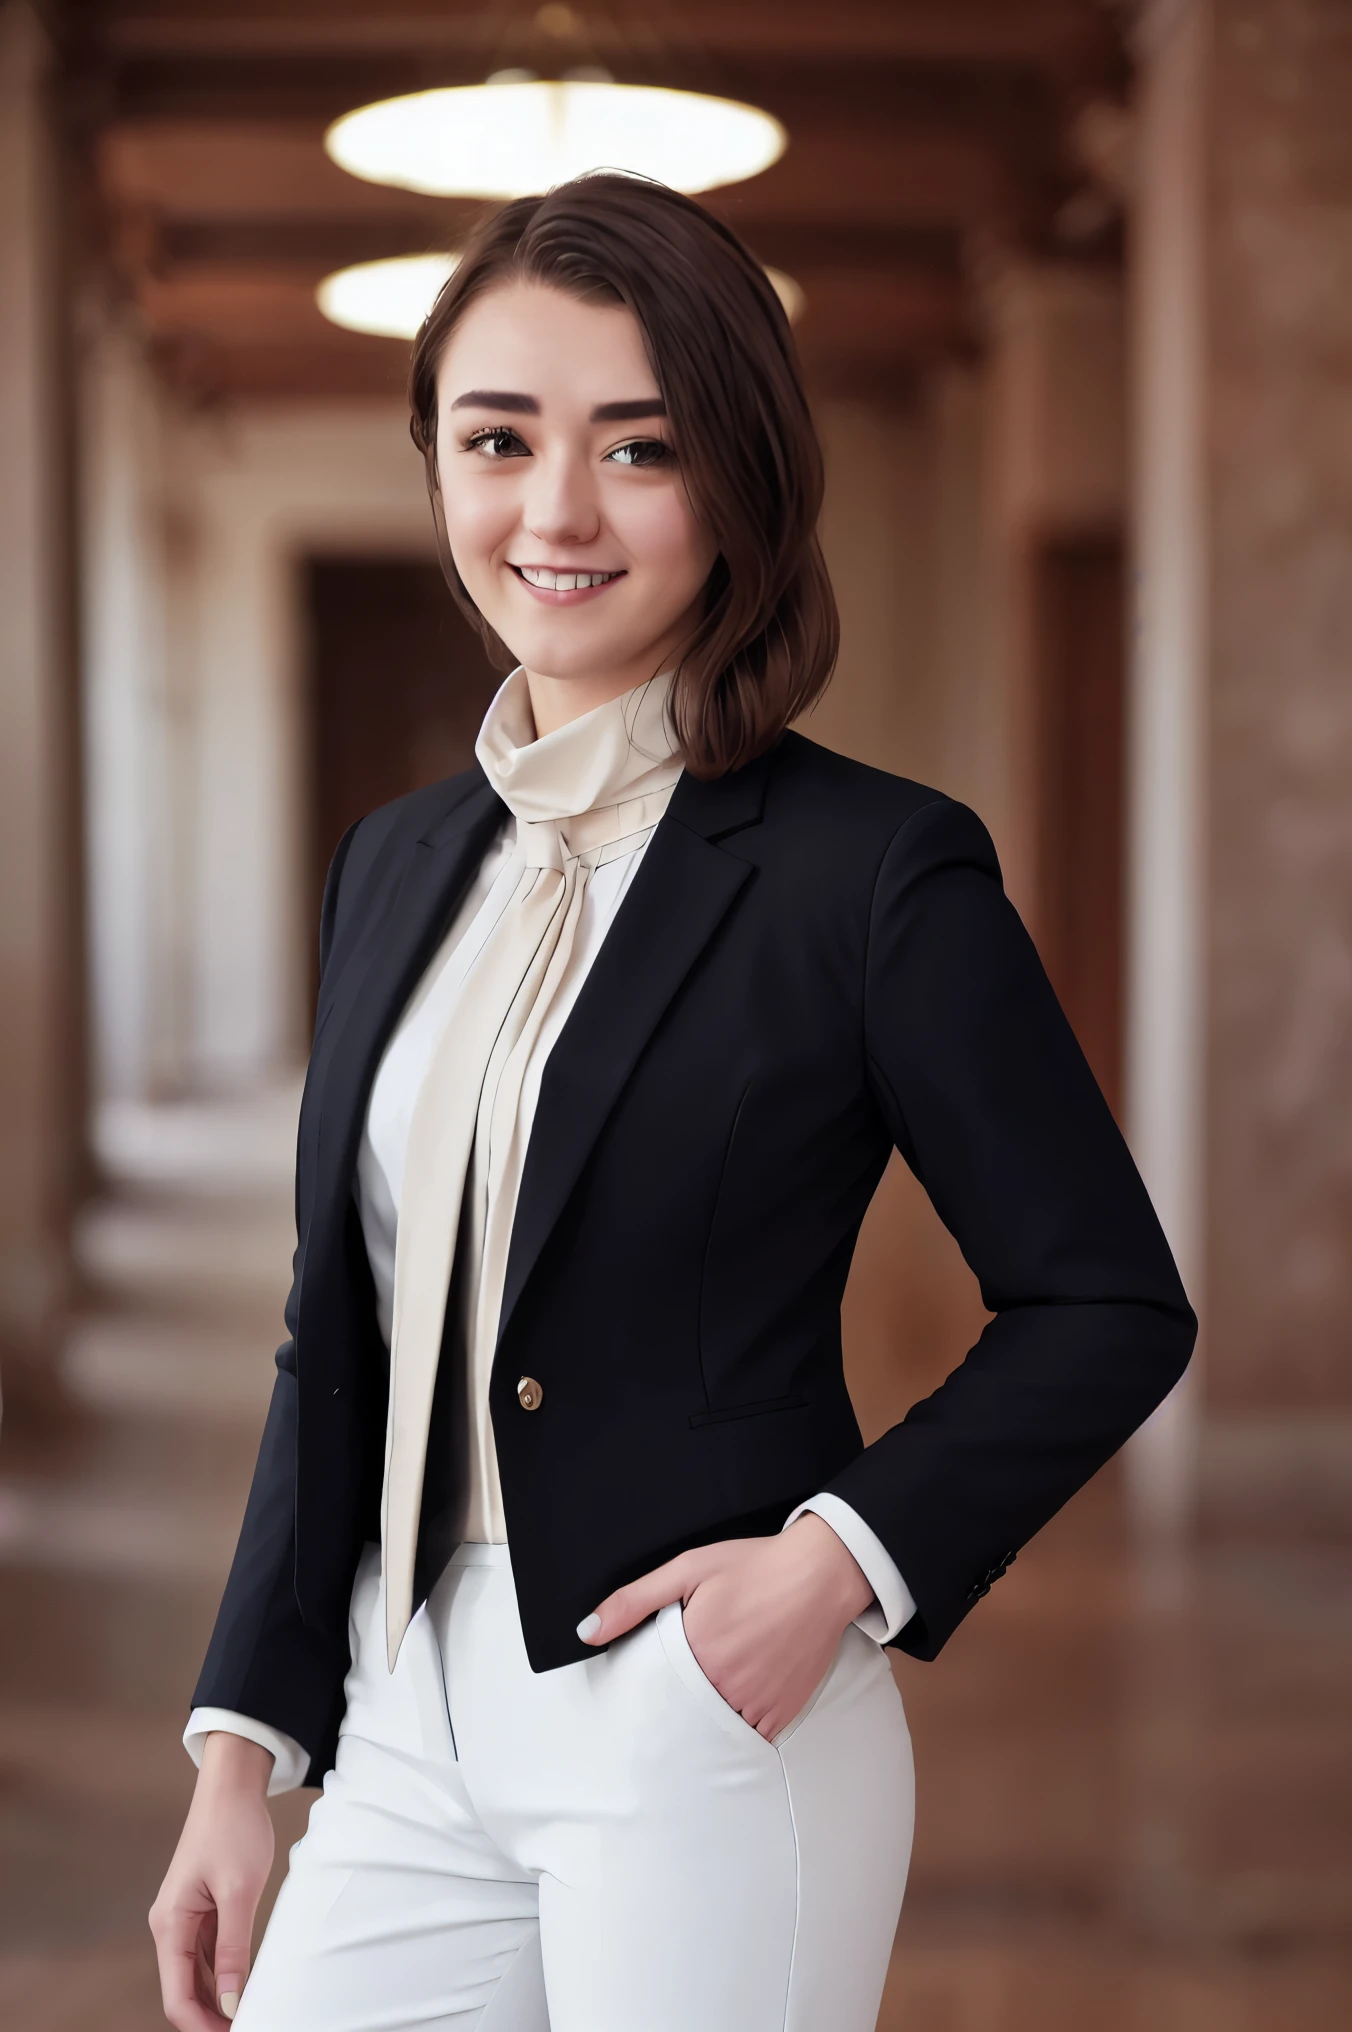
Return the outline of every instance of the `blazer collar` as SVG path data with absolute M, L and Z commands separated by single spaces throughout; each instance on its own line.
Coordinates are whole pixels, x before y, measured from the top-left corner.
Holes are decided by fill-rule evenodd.
M 679 778 L 667 815 L 708 841 L 715 842 L 760 821 L 774 757 L 773 749 L 736 772 L 710 781 L 703 781 L 686 772 Z
M 420 842 L 435 849 L 453 842 L 467 833 L 474 832 L 492 814 L 500 823 L 507 810 L 489 784 L 481 765 L 476 760 L 466 773 L 463 792 L 447 813 L 431 820 L 419 836 Z

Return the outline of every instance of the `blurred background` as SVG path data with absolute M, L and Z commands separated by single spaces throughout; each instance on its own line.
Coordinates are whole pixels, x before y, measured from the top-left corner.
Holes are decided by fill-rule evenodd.
M 1320 2032 L 1352 2021 L 1352 5 L 1337 0 L 616 0 L 580 7 L 421 0 L 0 0 L 0 1341 L 7 1398 L 0 1485 L 0 2018 L 23 2032 L 140 2032 L 161 2022 L 144 1918 L 191 1789 L 178 1735 L 237 1524 L 266 1398 L 289 1268 L 291 1143 L 313 991 L 313 927 L 326 855 L 352 815 L 464 765 L 494 680 L 439 582 L 421 467 L 405 433 L 406 342 L 329 322 L 315 290 L 353 263 L 452 252 L 481 200 L 352 175 L 324 152 L 328 124 L 364 102 L 502 73 L 675 86 L 764 108 L 788 135 L 779 159 L 706 198 L 798 292 L 797 330 L 829 463 L 824 535 L 845 625 L 839 675 L 805 730 L 821 742 L 958 794 L 991 824 L 1009 883 L 1153 1191 L 1204 1324 L 1194 1371 L 1148 1429 L 1023 1556 L 933 1666 L 898 1661 L 921 1771 L 916 1859 L 880 2026 L 915 2032 Z M 870 1211 L 846 1305 L 851 1381 L 867 1434 L 887 1425 L 958 1360 L 984 1317 L 967 1270 L 899 1164 Z M 301 1830 L 309 1794 L 277 1803 L 284 1839 Z

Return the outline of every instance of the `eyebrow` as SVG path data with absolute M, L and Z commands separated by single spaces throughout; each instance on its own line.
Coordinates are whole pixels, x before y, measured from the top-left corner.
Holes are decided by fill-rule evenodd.
M 456 398 L 451 407 L 457 409 L 468 407 L 480 407 L 522 414 L 539 415 L 540 407 L 536 398 L 527 394 L 487 390 L 471 390 Z
M 630 421 L 645 418 L 666 416 L 666 405 L 660 396 L 600 404 L 592 410 L 590 419 L 593 423 Z
M 451 407 L 453 411 L 470 406 L 523 415 L 540 415 L 539 401 L 529 394 L 508 391 L 472 390 L 456 398 Z M 593 423 L 623 422 L 666 415 L 666 405 L 659 396 L 605 403 L 595 406 L 589 420 Z

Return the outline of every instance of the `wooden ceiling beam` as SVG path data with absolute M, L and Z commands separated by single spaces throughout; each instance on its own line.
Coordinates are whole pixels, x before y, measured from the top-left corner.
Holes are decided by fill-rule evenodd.
M 686 83 L 753 100 L 779 116 L 792 131 L 828 120 L 867 124 L 961 128 L 1048 148 L 1056 143 L 1055 129 L 1084 90 L 1033 64 L 957 63 L 878 56 L 865 60 L 827 53 L 810 59 L 773 47 L 720 69 L 717 76 L 670 79 L 659 65 L 647 65 L 648 81 Z M 201 120 L 297 121 L 321 128 L 355 106 L 436 86 L 474 84 L 483 72 L 471 62 L 424 61 L 380 50 L 367 56 L 255 57 L 196 56 L 121 63 L 103 80 L 98 101 L 105 118 L 131 122 Z M 644 82 L 640 66 L 625 72 L 635 82 Z
M 261 339 L 240 346 L 200 340 L 191 334 L 168 334 L 152 340 L 151 353 L 169 386 L 193 405 L 211 405 L 240 399 L 341 400 L 382 397 L 398 401 L 404 397 L 407 375 L 407 349 L 398 342 L 337 334 L 335 343 L 320 346 Z
M 762 59 L 769 50 L 816 59 L 824 55 L 1017 64 L 1097 75 L 1120 61 L 1120 32 L 1107 9 L 1090 0 L 832 0 L 681 0 L 679 13 L 633 0 L 627 7 L 610 0 L 584 31 L 589 48 L 614 52 L 656 45 L 681 58 L 727 55 Z M 347 52 L 365 57 L 382 50 L 492 60 L 504 42 L 534 39 L 544 54 L 567 46 L 530 30 L 535 7 L 524 3 L 514 10 L 488 9 L 481 0 L 396 0 L 386 9 L 369 0 L 233 0 L 210 7 L 193 0 L 95 0 L 72 11 L 80 33 L 97 37 L 110 54 L 133 57 L 191 54 L 262 57 Z M 576 9 L 587 20 L 585 0 Z
M 315 275 L 309 270 L 214 268 L 205 264 L 166 276 L 143 273 L 136 288 L 140 312 L 160 358 L 174 365 L 176 378 L 201 394 L 236 392 L 305 392 L 305 383 L 286 362 L 311 357 L 324 392 L 360 393 L 379 387 L 403 388 L 408 345 L 346 332 L 324 320 L 314 300 Z M 809 369 L 853 361 L 884 366 L 891 360 L 929 361 L 972 345 L 969 303 L 958 279 L 923 270 L 875 272 L 807 268 L 797 275 L 806 295 L 806 309 L 798 328 L 799 345 Z
M 394 189 L 349 176 L 323 154 L 318 131 L 309 125 L 222 120 L 117 124 L 101 133 L 94 152 L 99 183 L 109 201 L 147 208 L 166 218 L 188 216 L 202 220 L 248 215 L 258 219 L 417 217 L 438 225 L 447 220 L 461 221 L 476 208 Z
M 229 219 L 247 213 L 261 220 L 308 217 L 423 221 L 428 234 L 462 234 L 476 209 L 363 181 L 341 171 L 324 156 L 316 130 L 282 123 L 193 122 L 116 126 L 103 134 L 96 152 L 100 182 L 108 202 L 150 210 L 164 218 Z M 710 208 L 750 235 L 764 227 L 826 229 L 833 220 L 870 231 L 907 227 L 929 230 L 960 226 L 978 218 L 1007 220 L 1026 208 L 1031 198 L 1017 170 L 1001 159 L 1000 151 L 972 136 L 935 130 L 853 129 L 847 124 L 800 131 L 781 161 L 752 181 L 707 195 Z
M 426 216 L 395 211 L 387 217 L 287 215 L 263 219 L 253 215 L 161 218 L 141 213 L 150 230 L 146 257 L 152 269 L 161 273 L 203 266 L 225 271 L 233 267 L 259 271 L 278 268 L 321 275 L 340 265 L 450 247 L 456 236 L 452 231 L 430 230 Z M 858 272 L 906 270 L 957 283 L 962 276 L 961 235 L 943 226 L 931 229 L 835 222 L 824 227 L 796 223 L 758 228 L 752 249 L 765 261 L 797 273 L 801 271 Z
M 325 319 L 315 303 L 316 275 L 312 269 L 220 267 L 205 264 L 166 275 L 144 274 L 137 289 L 140 307 L 149 327 L 162 337 L 185 334 L 227 345 L 245 344 L 262 333 L 283 343 L 348 344 L 350 337 Z M 959 278 L 901 268 L 871 272 L 825 268 L 803 268 L 796 276 L 808 300 L 800 331 L 813 342 L 840 331 L 875 330 L 885 335 L 942 340 L 966 330 L 967 300 Z
M 167 383 L 193 405 L 230 404 L 238 400 L 304 402 L 380 399 L 402 402 L 406 378 L 406 351 L 396 341 L 354 340 L 350 348 L 317 348 L 261 342 L 245 346 L 202 346 L 189 339 L 167 339 L 154 344 L 151 351 Z M 837 346 L 818 345 L 804 355 L 805 378 L 813 398 L 833 393 L 895 402 L 911 399 L 923 375 L 939 356 L 926 349 L 861 352 L 844 340 Z

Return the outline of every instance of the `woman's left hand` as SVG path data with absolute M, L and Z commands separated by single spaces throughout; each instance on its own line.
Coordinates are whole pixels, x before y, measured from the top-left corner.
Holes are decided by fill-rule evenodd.
M 608 1596 L 578 1629 L 585 1642 L 600 1646 L 616 1639 L 671 1602 L 682 1601 L 686 1636 L 702 1670 L 725 1701 L 768 1740 L 781 1732 L 806 1705 L 829 1668 L 843 1631 L 873 1600 L 873 1590 L 844 1543 L 822 1519 L 808 1511 L 787 1530 L 775 1536 L 721 1541 L 688 1551 Z

